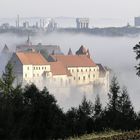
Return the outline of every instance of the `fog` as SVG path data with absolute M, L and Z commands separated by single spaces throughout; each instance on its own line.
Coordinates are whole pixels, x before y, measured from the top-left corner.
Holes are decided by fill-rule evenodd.
M 136 110 L 140 110 L 139 105 L 140 107 L 140 101 L 139 103 L 140 95 L 140 85 L 139 87 L 140 79 L 136 76 L 136 72 L 134 67 L 137 63 L 135 59 L 135 54 L 132 49 L 135 44 L 139 42 L 139 37 L 132 38 L 130 37 L 102 37 L 90 35 L 80 34 L 75 34 L 55 33 L 51 33 L 51 34 L 44 36 L 46 35 L 40 35 L 31 38 L 33 44 L 36 44 L 40 42 L 43 44 L 48 44 L 59 45 L 64 53 L 67 53 L 69 48 L 71 48 L 73 52 L 73 53 L 82 45 L 83 45 L 88 48 L 89 48 L 91 56 L 96 63 L 100 63 L 111 68 L 117 76 L 121 86 L 125 85 L 128 89 L 130 97 Z M 61 94 L 62 93 L 54 93 L 61 107 L 65 108 L 69 108 L 71 106 L 75 106 L 79 104 L 84 94 L 74 88 L 71 88 L 71 91 L 66 92 Z M 26 41 L 27 37 L 19 37 L 15 35 L 11 34 L 1 34 L 0 37 L 0 49 L 2 49 L 5 43 L 7 44 L 11 51 L 15 51 L 15 48 L 16 44 L 22 43 Z M 103 102 L 107 102 L 107 98 L 106 93 L 101 93 L 100 95 L 102 99 Z M 85 95 L 89 98 L 94 101 L 94 98 L 97 93 L 91 93 L 87 95 Z M 4 57 L 3 59 L 0 59 L 1 69 L 2 71 L 3 61 Z
M 54 17 L 63 16 L 74 17 L 72 16 L 79 17 L 90 17 L 94 18 L 95 17 L 118 18 L 127 18 L 131 17 L 138 16 L 140 12 L 140 7 L 139 9 L 140 1 L 138 0 L 89 0 L 41 0 L 23 0 L 25 1 L 19 0 L 12 0 L 12 2 L 9 2 L 9 0 L 0 0 L 0 10 L 1 8 L 0 16 L 1 18 L 10 17 L 14 17 L 18 14 L 24 17 L 39 16 Z

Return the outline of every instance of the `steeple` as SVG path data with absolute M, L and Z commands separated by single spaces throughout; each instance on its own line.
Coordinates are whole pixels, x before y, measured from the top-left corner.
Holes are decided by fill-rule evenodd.
M 53 50 L 52 53 L 52 55 L 55 55 L 55 50 Z
M 69 48 L 68 55 L 73 55 L 71 48 Z
M 33 44 L 31 43 L 30 39 L 30 35 L 28 33 L 28 38 L 26 43 L 28 44 L 26 45 L 30 45 L 29 46 Z
M 7 45 L 5 43 L 4 49 L 3 47 L 2 53 L 9 53 L 9 49 Z

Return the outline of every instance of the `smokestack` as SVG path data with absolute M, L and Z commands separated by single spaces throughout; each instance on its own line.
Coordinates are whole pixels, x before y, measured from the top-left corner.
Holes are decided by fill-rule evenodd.
M 19 21 L 20 23 L 19 14 L 17 17 L 17 26 L 19 29 Z
M 40 18 L 40 28 L 42 28 L 42 20 Z

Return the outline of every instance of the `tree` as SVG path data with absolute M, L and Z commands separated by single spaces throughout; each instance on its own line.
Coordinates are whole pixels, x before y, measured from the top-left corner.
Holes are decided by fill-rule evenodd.
M 134 46 L 133 49 L 136 54 L 136 60 L 140 60 L 140 42 Z M 136 75 L 137 74 L 140 78 L 140 62 L 136 65 L 138 66 L 135 66 L 137 71 Z
M 78 117 L 77 126 L 77 130 L 79 135 L 86 133 L 87 133 L 93 129 L 91 127 L 92 123 L 91 118 L 93 114 L 93 107 L 92 102 L 87 100 L 86 97 L 87 96 L 84 96 L 82 102 L 80 106 L 79 104 L 78 113 Z
M 107 126 L 110 130 L 110 128 L 113 129 L 119 129 L 119 125 L 120 127 L 119 122 L 120 115 L 119 108 L 119 101 L 120 91 L 120 87 L 116 77 L 114 76 L 112 79 L 110 87 L 110 92 L 108 93 L 109 101 L 109 102 L 106 109 L 105 109 L 103 117 L 104 119 L 105 124 L 104 124 L 107 129 Z
M 126 87 L 123 87 L 121 92 L 120 101 L 119 99 L 120 105 L 120 107 L 119 107 L 121 114 L 122 112 L 125 116 L 129 116 L 133 111 L 134 113 L 134 110 L 131 102 L 129 97 L 128 92 Z
M 99 118 L 102 112 L 102 104 L 101 104 L 99 95 L 98 93 L 95 100 L 94 111 L 94 117 L 95 119 Z
M 92 102 L 87 100 L 85 95 L 82 100 L 81 106 L 80 104 L 79 106 L 79 110 L 80 110 L 87 116 L 88 116 L 92 115 L 93 111 L 93 107 Z
M 13 68 L 11 64 L 9 63 L 8 63 L 5 68 L 5 72 L 3 74 L 1 79 L 0 80 L 0 89 L 3 93 L 4 92 L 5 95 L 7 95 L 11 93 L 12 93 L 13 89 L 14 91 L 13 83 L 15 78 L 13 74 Z
M 119 98 L 120 88 L 119 84 L 117 80 L 117 77 L 114 76 L 112 79 L 110 87 L 110 93 L 108 93 L 109 101 L 108 108 L 110 111 L 114 111 L 114 112 L 118 110 L 119 104 Z
M 56 103 L 56 102 L 55 98 L 51 95 L 49 93 L 47 89 L 45 87 L 41 92 L 33 83 L 32 85 L 26 86 L 23 96 L 24 96 L 24 114 L 21 120 L 22 125 L 20 126 L 19 137 L 19 138 L 28 139 L 55 139 L 64 138 L 66 129 L 65 128 L 65 116 L 63 112 Z
M 95 100 L 94 109 L 94 116 L 93 117 L 94 123 L 93 127 L 94 131 L 98 131 L 102 130 L 102 115 L 103 111 L 102 108 L 102 104 L 101 104 L 99 95 L 98 93 Z
M 121 128 L 126 130 L 130 130 L 130 129 L 134 128 L 134 122 L 136 118 L 136 113 L 135 115 L 134 109 L 130 100 L 127 89 L 126 87 L 123 87 L 121 93 L 121 95 L 119 101 L 120 102 L 119 111 L 121 112 L 121 116 L 122 116 L 120 120 Z
M 78 112 L 77 108 L 71 108 L 71 109 L 67 111 L 66 116 L 66 124 L 67 132 L 67 136 L 77 136 L 78 135 L 77 132 L 77 128 L 78 116 Z

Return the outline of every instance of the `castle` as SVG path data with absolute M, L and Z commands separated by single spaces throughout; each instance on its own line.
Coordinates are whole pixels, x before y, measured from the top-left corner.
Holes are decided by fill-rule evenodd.
M 72 86 L 85 87 L 93 87 L 99 85 L 105 89 L 107 92 L 109 88 L 109 72 L 107 68 L 102 66 L 101 64 L 97 64 L 91 59 L 89 50 L 87 49 L 83 46 L 82 46 L 75 52 L 77 53 L 73 54 L 71 49 L 70 48 L 67 55 L 63 54 L 55 54 L 54 51 L 46 58 L 39 52 L 35 50 L 29 51 L 22 51 L 14 53 L 10 61 L 13 66 L 14 72 L 14 74 L 16 78 L 16 83 L 20 84 L 21 82 L 24 86 L 26 84 L 35 83 L 36 85 L 51 86 L 57 88 Z

